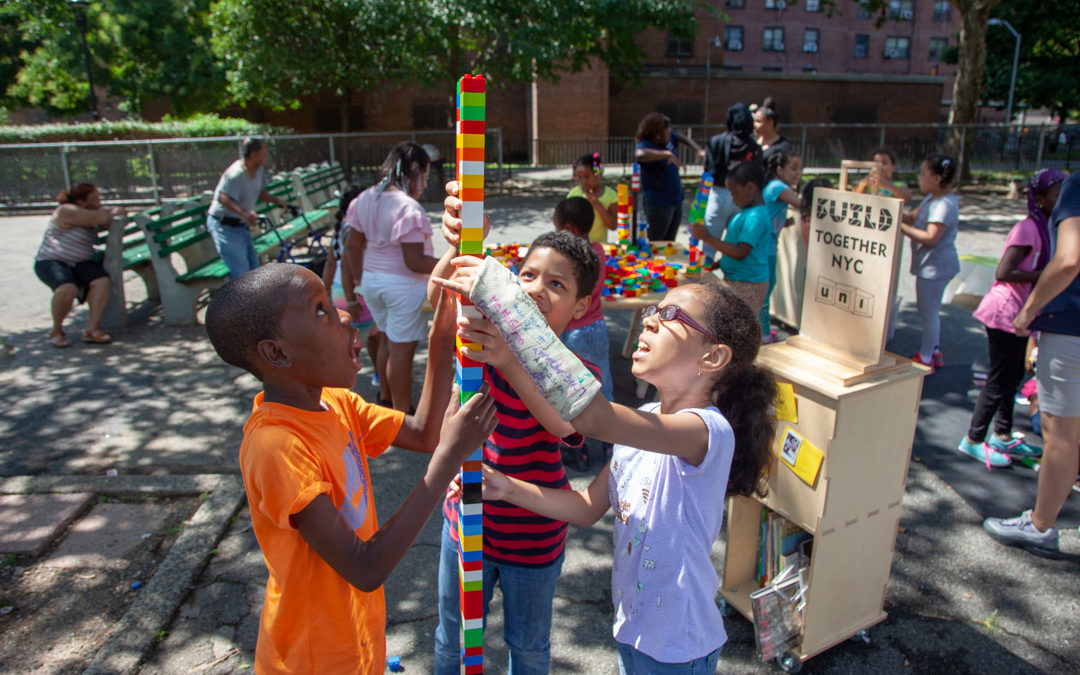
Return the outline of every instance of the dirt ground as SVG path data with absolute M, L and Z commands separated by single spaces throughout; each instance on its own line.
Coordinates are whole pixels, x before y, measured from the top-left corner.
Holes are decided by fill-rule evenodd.
M 166 510 L 162 527 L 143 536 L 136 548 L 112 565 L 57 567 L 47 563 L 62 544 L 67 533 L 59 537 L 37 558 L 9 554 L 0 563 L 0 671 L 12 673 L 81 673 L 168 552 L 182 530 L 184 522 L 195 512 L 201 500 L 196 496 L 141 500 L 159 504 Z M 100 498 L 93 503 L 120 502 L 141 498 Z

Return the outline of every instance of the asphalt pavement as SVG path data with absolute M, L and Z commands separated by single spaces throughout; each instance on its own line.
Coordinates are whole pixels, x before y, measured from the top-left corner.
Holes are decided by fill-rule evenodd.
M 868 631 L 868 640 L 845 641 L 803 664 L 803 672 L 855 673 L 966 672 L 974 673 L 1075 672 L 1080 661 L 1080 532 L 1080 499 L 1071 496 L 1061 517 L 1063 558 L 1051 561 L 996 544 L 983 533 L 980 522 L 986 515 L 1011 515 L 1034 504 L 1037 473 L 1022 467 L 991 471 L 954 450 L 974 409 L 971 369 L 986 365 L 986 336 L 967 308 L 949 305 L 942 311 L 946 366 L 926 379 L 891 577 L 884 602 L 889 619 Z M 112 469 L 136 483 L 171 475 L 235 474 L 242 426 L 259 385 L 252 377 L 217 360 L 201 326 L 165 326 L 137 276 L 124 279 L 132 325 L 112 332 L 117 341 L 111 346 L 75 345 L 58 351 L 47 343 L 49 290 L 33 276 L 32 260 L 46 222 L 43 216 L 1 217 L 0 308 L 0 477 L 11 477 L 102 476 Z M 149 651 L 130 671 L 146 673 L 250 672 L 266 573 L 242 499 L 237 497 L 238 512 L 225 508 L 220 541 L 208 543 L 176 605 L 156 619 L 166 632 L 138 642 Z M 617 665 L 611 630 L 611 514 L 592 529 L 571 527 L 567 555 L 556 596 L 552 639 L 553 673 L 616 673 Z M 436 513 L 386 586 L 388 616 L 387 655 L 400 657 L 405 672 L 430 673 L 436 613 L 436 577 L 441 517 Z M 489 197 L 493 242 L 528 241 L 550 228 L 550 213 L 561 192 L 529 182 L 517 173 L 511 194 Z M 967 192 L 961 196 L 960 252 L 997 256 L 1010 226 L 1024 213 L 1024 202 Z M 394 448 L 372 463 L 372 482 L 381 519 L 388 518 L 422 472 L 426 457 Z M 735 615 L 727 620 L 729 641 L 721 656 L 721 673 L 776 672 L 776 665 L 756 660 L 752 623 Z M 617 401 L 637 405 L 628 361 L 618 356 L 629 322 L 629 312 L 608 312 Z M 903 273 L 901 325 L 889 348 L 900 355 L 915 352 L 919 335 L 910 276 Z M 485 658 L 492 673 L 506 663 L 498 595 L 486 627 Z M 373 395 L 370 366 L 358 376 L 356 390 L 365 397 Z M 586 485 L 599 467 L 570 473 L 575 486 Z M 70 319 L 69 336 L 85 325 L 85 310 L 77 309 Z M 417 351 L 415 391 L 419 391 L 426 351 Z M 716 561 L 722 561 L 723 541 L 715 546 Z M 440 205 L 428 204 L 435 223 Z M 866 438 L 867 452 L 874 452 L 874 438 Z M 1018 406 L 1017 429 L 1026 429 Z

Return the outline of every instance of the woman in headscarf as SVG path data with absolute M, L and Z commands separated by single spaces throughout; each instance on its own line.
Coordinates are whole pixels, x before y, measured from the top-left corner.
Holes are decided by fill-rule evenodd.
M 1031 178 L 1027 190 L 1028 217 L 1015 224 L 1005 241 L 1005 248 L 995 274 L 995 282 L 973 314 L 984 325 L 988 336 L 990 368 L 986 384 L 982 389 L 971 420 L 968 434 L 957 447 L 960 451 L 989 466 L 1004 466 L 1011 463 L 1010 455 L 1024 457 L 1038 457 L 1042 451 L 1012 437 L 1012 420 L 1015 394 L 1024 375 L 1027 337 L 1017 334 L 1012 321 L 1022 307 L 1048 261 L 1050 246 L 1048 219 L 1057 200 L 1065 174 L 1056 170 L 1046 169 L 1038 172 Z M 992 418 L 994 422 L 993 434 L 987 434 Z

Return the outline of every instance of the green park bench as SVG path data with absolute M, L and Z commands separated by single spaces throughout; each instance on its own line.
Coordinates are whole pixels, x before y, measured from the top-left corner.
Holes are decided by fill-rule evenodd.
M 217 289 L 227 281 L 229 274 L 228 266 L 218 255 L 206 226 L 207 213 L 210 205 L 211 193 L 205 193 L 200 203 L 154 218 L 140 214 L 135 218 L 145 235 L 160 294 L 164 321 L 170 324 L 195 323 L 197 302 L 203 294 Z M 329 216 L 329 212 L 317 210 L 294 217 L 279 218 L 279 207 L 263 202 L 257 210 L 262 231 L 253 235 L 254 248 L 261 259 L 273 259 L 284 247 L 291 262 L 291 244 L 310 236 L 314 225 L 323 223 Z M 288 201 L 293 192 L 290 178 L 268 184 L 268 191 Z M 176 264 L 177 257 L 183 261 L 182 270 Z
M 317 209 L 325 209 L 331 212 L 336 212 L 342 189 L 347 185 L 347 180 L 343 166 L 338 162 L 322 164 L 295 172 L 293 180 L 293 189 L 299 197 L 302 208 L 306 211 L 313 211 Z

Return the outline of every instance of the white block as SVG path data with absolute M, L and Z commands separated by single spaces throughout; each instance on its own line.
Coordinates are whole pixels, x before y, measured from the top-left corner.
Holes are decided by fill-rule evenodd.
M 469 503 L 459 502 L 461 511 L 463 515 L 482 515 L 483 511 L 482 502 L 476 503 Z
M 485 172 L 485 163 L 481 161 L 467 161 L 463 160 L 458 162 L 458 175 L 476 175 L 483 176 Z
M 463 202 L 460 213 L 462 221 L 462 228 L 478 228 L 482 230 L 483 224 L 484 206 L 483 202 Z

